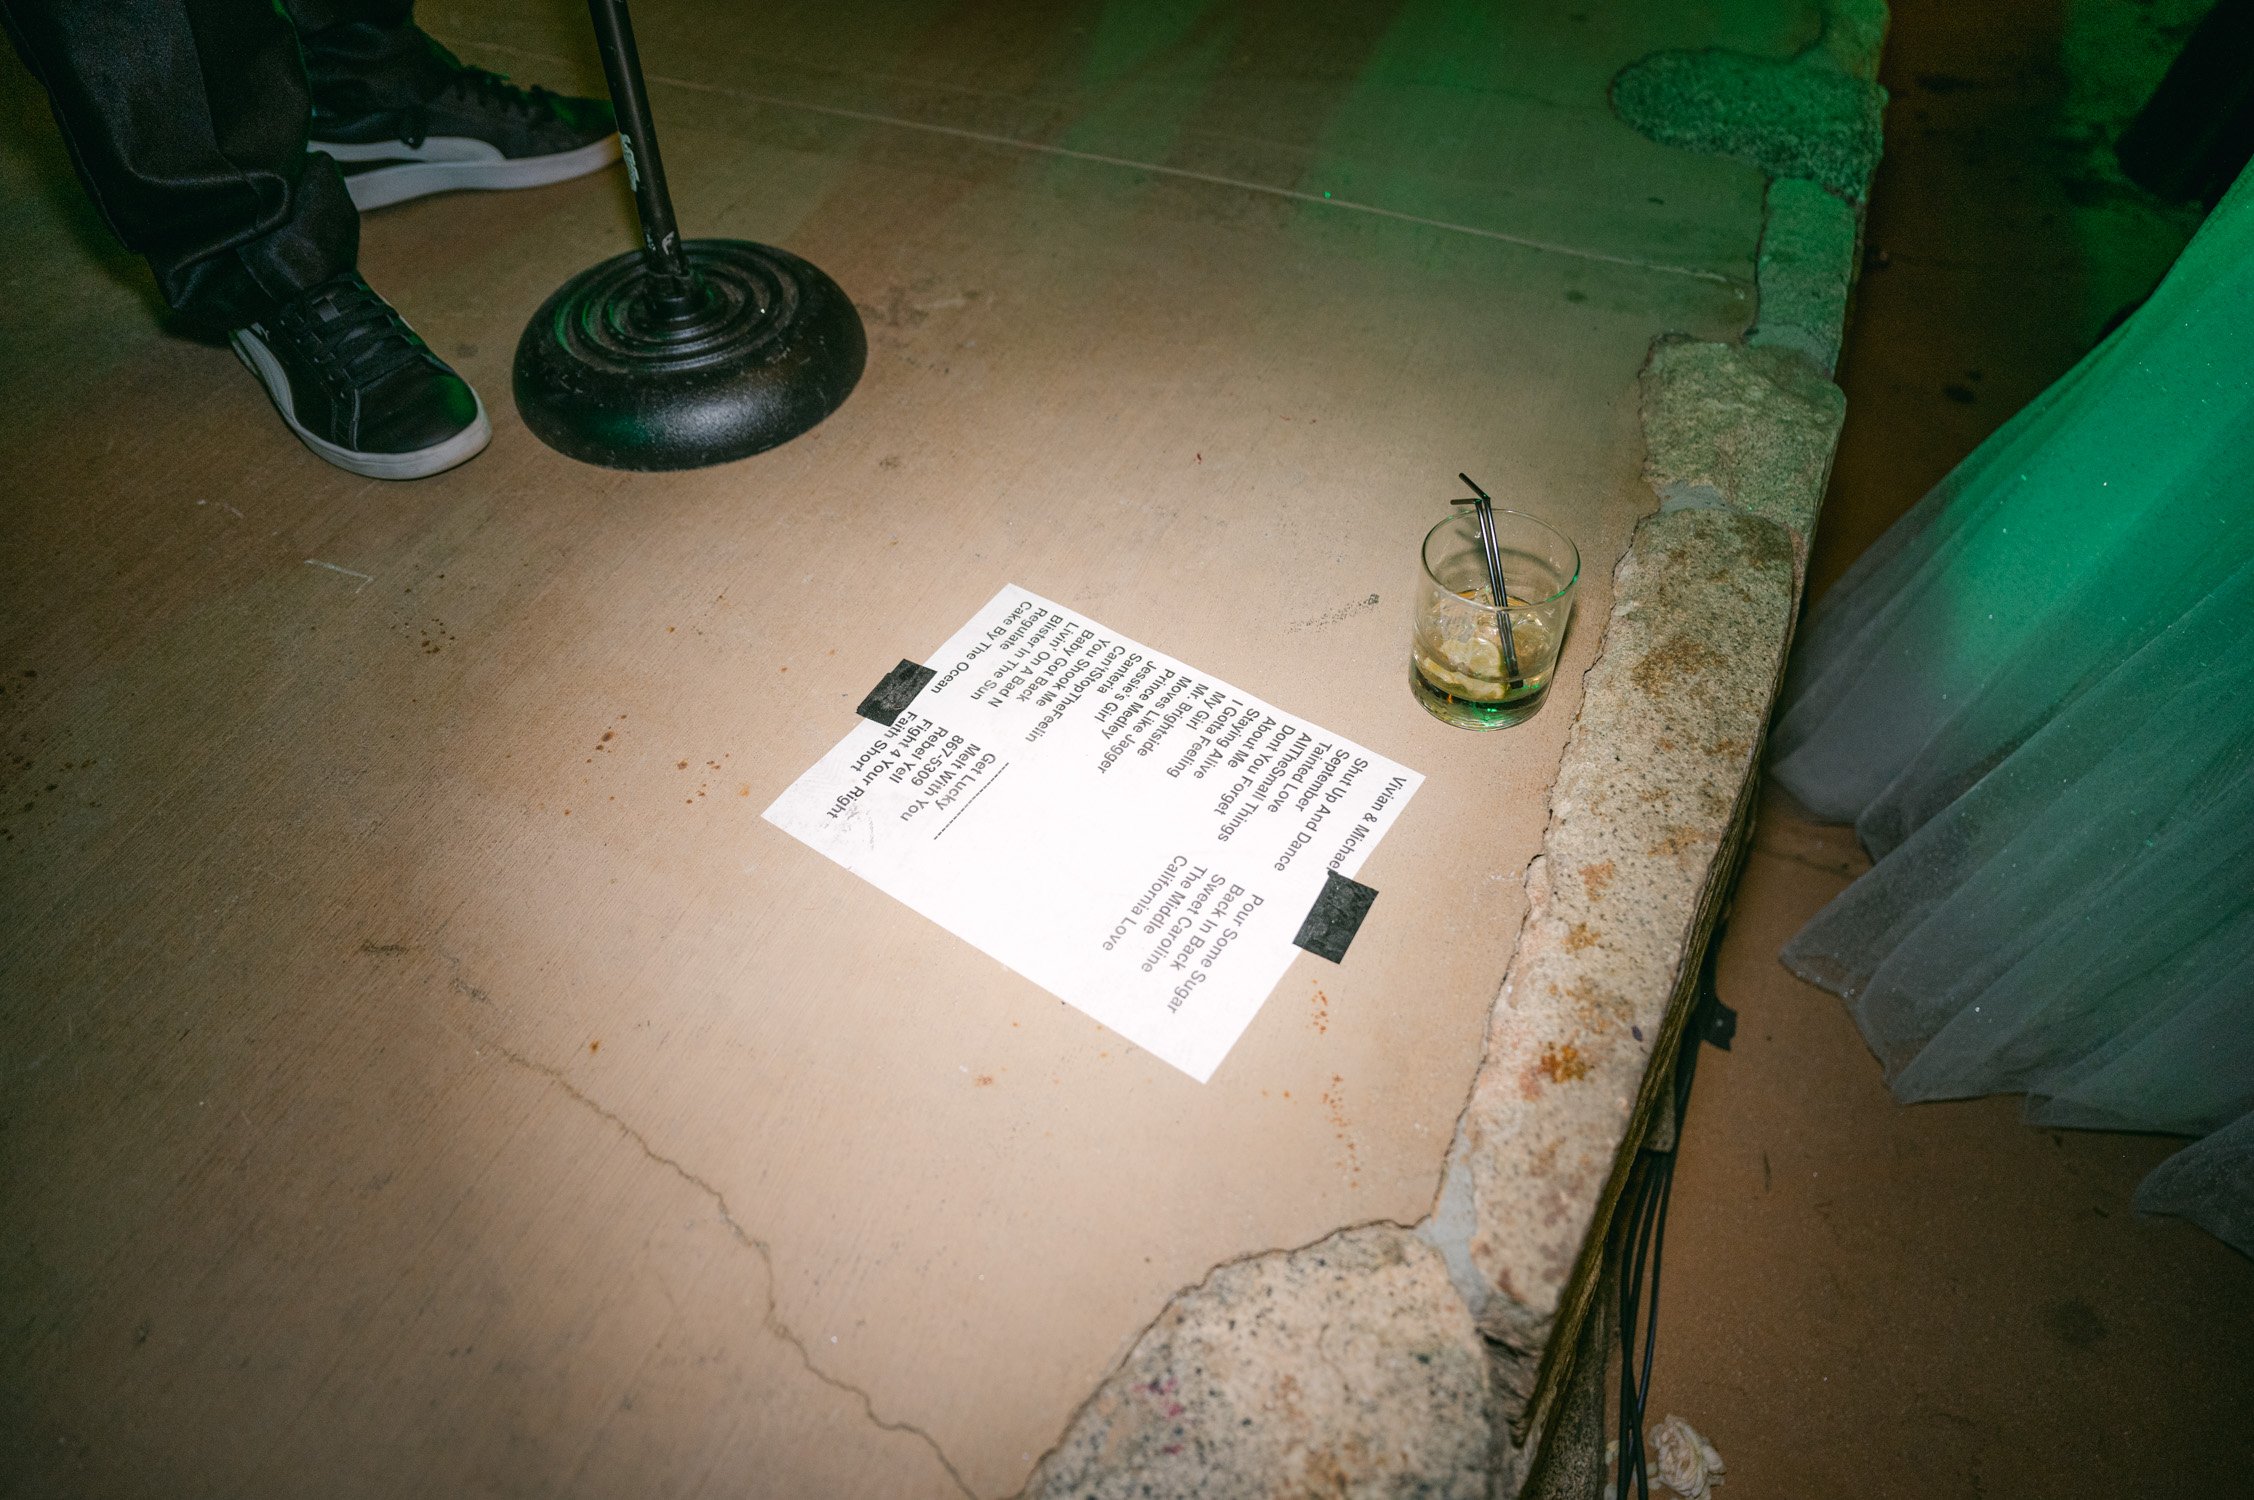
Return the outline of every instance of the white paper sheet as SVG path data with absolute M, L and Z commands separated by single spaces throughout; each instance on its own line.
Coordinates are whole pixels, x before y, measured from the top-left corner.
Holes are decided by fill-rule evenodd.
M 767 820 L 1193 1078 L 1208 1080 L 1300 951 L 1292 942 L 1331 869 L 1352 876 L 1422 784 L 1421 775 L 1013 585 L 925 660 L 936 674 L 889 729 L 866 719 L 764 812 Z M 1382 899 L 1364 924 L 1384 921 Z

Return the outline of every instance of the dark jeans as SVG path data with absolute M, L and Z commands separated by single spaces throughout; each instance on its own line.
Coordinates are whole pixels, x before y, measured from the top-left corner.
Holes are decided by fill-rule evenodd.
M 0 16 L 19 54 L 45 89 L 76 169 L 100 212 L 127 247 L 146 258 L 167 303 L 200 323 L 230 329 L 263 318 L 296 293 L 356 265 L 359 221 L 334 161 L 306 149 L 315 92 L 328 109 L 388 67 L 427 66 L 429 45 L 411 23 L 412 0 L 288 0 L 288 19 L 268 0 L 0 0 Z

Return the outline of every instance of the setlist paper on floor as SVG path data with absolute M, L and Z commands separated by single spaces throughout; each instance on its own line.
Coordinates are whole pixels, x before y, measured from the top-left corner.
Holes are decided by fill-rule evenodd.
M 1331 871 L 1353 875 L 1423 781 L 1415 772 L 1014 585 L 1003 590 L 926 660 L 936 674 L 890 726 L 863 721 L 767 809 L 765 819 L 1200 1082 L 1209 1079 L 1299 952 L 1292 939 Z

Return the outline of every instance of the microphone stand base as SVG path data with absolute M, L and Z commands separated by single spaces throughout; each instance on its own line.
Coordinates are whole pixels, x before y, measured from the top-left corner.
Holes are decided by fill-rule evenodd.
M 536 312 L 519 343 L 514 366 L 514 394 L 525 423 L 544 443 L 573 458 L 611 468 L 641 471 L 685 470 L 728 462 L 777 446 L 812 428 L 843 403 L 864 371 L 867 343 L 858 313 L 840 288 L 821 270 L 784 251 L 740 240 L 690 240 L 680 245 L 691 274 L 686 280 L 662 273 L 641 250 L 614 257 L 572 277 Z

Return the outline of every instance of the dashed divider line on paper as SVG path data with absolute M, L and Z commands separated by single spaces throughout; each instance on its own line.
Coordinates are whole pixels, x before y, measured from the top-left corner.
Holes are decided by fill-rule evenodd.
M 1010 763 L 1006 762 L 987 779 L 986 783 L 970 796 L 962 805 L 933 836 L 934 843 L 984 794 L 1009 768 Z

